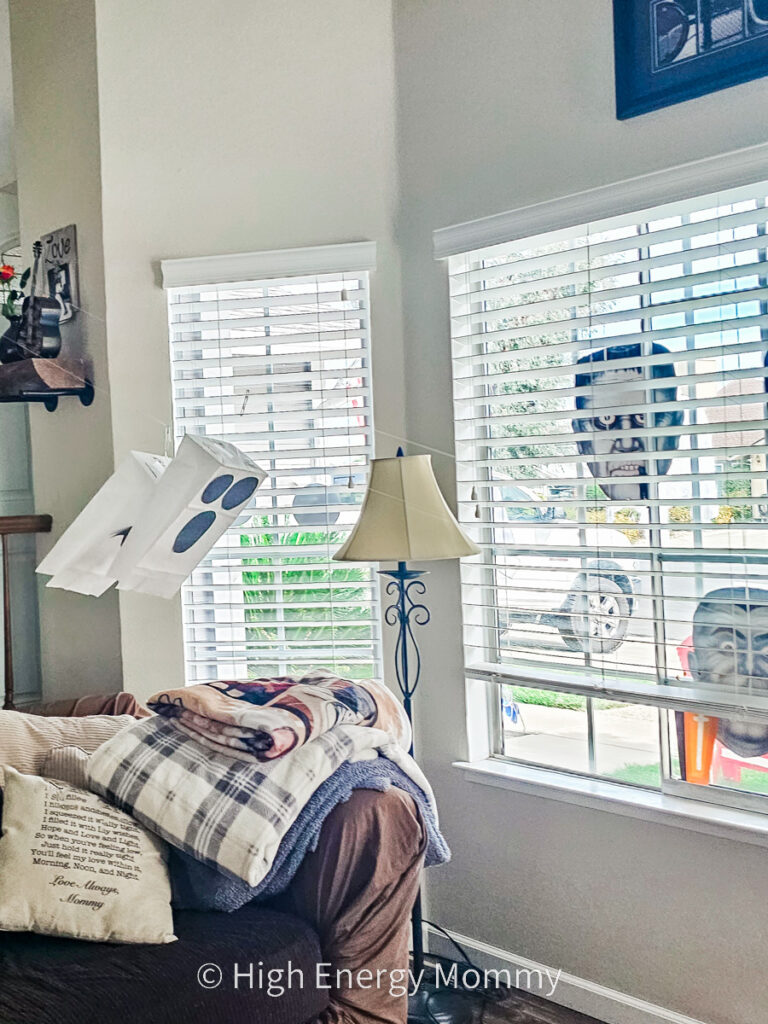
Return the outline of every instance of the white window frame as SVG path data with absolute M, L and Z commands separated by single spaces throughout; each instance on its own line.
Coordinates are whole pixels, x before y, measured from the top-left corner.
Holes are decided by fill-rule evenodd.
M 466 667 L 467 733 L 468 760 L 456 762 L 470 781 L 524 792 L 531 791 L 547 797 L 653 819 L 768 845 L 768 801 L 763 797 L 764 808 L 757 809 L 754 796 L 700 788 L 666 779 L 663 791 L 643 791 L 624 784 L 553 768 L 542 768 L 499 756 L 497 744 L 499 712 L 498 683 L 508 682 L 552 689 L 550 677 L 524 679 L 520 673 L 500 673 L 496 665 Z M 433 235 L 434 259 L 447 263 L 449 257 L 487 247 L 680 201 L 768 179 L 768 144 L 762 144 L 479 219 L 439 229 Z M 637 703 L 659 703 L 666 707 L 703 707 L 700 693 L 694 695 L 689 687 L 666 687 L 664 702 L 648 701 L 648 695 L 639 693 Z M 563 680 L 556 688 L 566 692 L 584 692 Z M 715 715 L 728 704 L 713 700 L 709 710 Z M 661 715 L 662 757 L 667 739 Z
M 301 286 L 305 280 L 327 277 L 355 277 L 364 281 L 366 298 L 361 309 L 362 350 L 367 360 L 365 375 L 368 379 L 364 384 L 365 402 L 369 418 L 372 416 L 373 388 L 370 378 L 370 318 L 368 280 L 369 274 L 376 267 L 376 244 L 372 242 L 349 243 L 280 250 L 165 260 L 161 261 L 162 282 L 169 299 L 172 377 L 174 377 L 174 331 L 179 325 L 172 320 L 174 299 L 187 288 L 192 292 L 197 288 L 203 289 L 218 285 L 233 289 L 243 289 L 250 285 L 260 287 L 284 284 L 295 278 Z M 231 653 L 229 659 L 226 653 L 250 650 L 246 636 L 243 592 L 247 586 L 257 590 L 259 584 L 248 584 L 239 579 L 236 571 L 234 580 L 229 567 L 217 569 L 216 552 L 227 544 L 226 534 L 182 589 L 185 660 L 188 682 L 201 681 L 190 667 L 196 662 L 195 650 L 205 649 L 200 645 L 222 646 L 221 656 L 217 651 L 215 659 L 217 672 L 229 678 L 242 673 L 244 654 Z M 374 576 L 362 585 L 370 590 L 371 614 L 373 625 L 373 638 L 370 642 L 375 677 L 381 677 L 382 661 L 380 600 L 378 583 Z M 209 612 L 206 601 L 206 593 L 202 591 L 203 607 L 197 602 L 194 595 L 210 582 L 220 579 L 216 586 L 232 589 L 217 595 L 221 600 L 212 605 Z M 177 434 L 184 432 L 184 417 L 179 408 L 190 409 L 195 399 L 187 397 L 179 406 L 176 390 L 178 381 L 171 382 L 174 390 L 174 421 Z M 256 507 L 270 486 L 269 479 L 254 497 Z M 275 455 L 280 462 L 279 451 L 261 455 L 256 451 L 252 453 L 257 462 L 267 460 L 270 454 Z M 373 456 L 373 424 L 369 421 L 369 456 Z M 197 605 L 198 611 L 210 616 L 210 626 L 193 614 Z M 221 382 L 214 374 L 210 382 L 216 388 L 233 377 L 221 377 Z M 291 298 L 287 296 L 283 304 L 274 298 L 269 299 L 271 307 L 277 304 L 291 305 Z M 212 639 L 201 639 L 205 628 L 215 631 Z M 240 533 L 247 532 L 244 527 L 233 526 L 229 532 Z M 302 335 L 297 334 L 283 339 L 295 343 Z M 255 357 L 257 366 L 264 362 L 264 355 Z M 357 481 L 356 490 L 364 489 L 364 482 Z M 215 429 L 217 414 L 211 413 L 211 419 Z M 229 393 L 226 388 L 214 393 L 223 395 Z M 237 444 L 237 436 L 224 435 Z M 263 658 L 266 664 L 271 651 L 266 651 Z M 327 642 L 336 651 L 336 640 Z M 281 355 L 277 354 L 273 357 L 279 365 Z M 243 356 L 243 366 L 247 369 L 247 356 Z M 222 398 L 219 405 L 234 400 Z M 180 386 L 189 388 L 189 381 L 184 381 Z M 204 401 L 217 403 L 215 396 Z M 194 416 L 198 419 L 202 413 L 196 410 Z M 190 326 L 194 328 L 197 322 L 190 320 Z M 357 463 L 348 453 L 348 461 Z M 257 549 L 244 548 L 252 554 Z M 340 458 L 346 454 L 339 448 Z M 306 468 L 296 472 L 307 473 Z M 258 300 L 253 301 L 254 306 L 258 306 Z M 367 571 L 374 572 L 369 565 Z M 207 321 L 201 320 L 203 327 Z M 271 528 L 265 527 L 268 534 Z M 290 413 L 294 417 L 299 413 Z

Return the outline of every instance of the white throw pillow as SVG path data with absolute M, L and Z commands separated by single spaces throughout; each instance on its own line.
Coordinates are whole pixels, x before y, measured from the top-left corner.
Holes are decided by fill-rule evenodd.
M 93 793 L 59 782 L 20 773 L 6 766 L 0 850 L 0 931 L 24 931 L 96 941 L 161 944 L 174 941 L 170 883 L 167 869 L 165 844 L 130 817 Z
M 45 778 L 59 780 L 84 789 L 88 788 L 87 772 L 89 759 L 89 754 L 81 748 L 76 746 L 55 747 L 49 752 L 44 761 L 39 774 Z
M 129 715 L 112 716 L 100 715 L 77 717 L 46 717 L 14 711 L 0 710 L 0 766 L 7 764 L 24 773 L 38 775 L 43 774 L 43 763 L 51 750 L 64 746 L 78 746 L 90 754 L 121 730 L 135 724 L 136 719 Z M 2 786 L 2 767 L 0 767 L 0 786 Z

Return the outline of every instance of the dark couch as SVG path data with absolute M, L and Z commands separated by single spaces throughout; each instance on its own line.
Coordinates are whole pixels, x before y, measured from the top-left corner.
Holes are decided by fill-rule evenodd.
M 405 1019 L 407 999 L 380 991 L 353 987 L 317 988 L 318 964 L 331 961 L 345 967 L 403 969 L 408 963 L 409 912 L 416 894 L 427 839 L 417 809 L 409 796 L 394 787 L 386 793 L 361 789 L 333 810 L 324 823 L 316 852 L 308 856 L 289 890 L 270 905 L 249 904 L 234 913 L 174 911 L 176 942 L 165 945 L 118 945 L 0 931 L 0 1024 L 304 1024 L 328 1009 L 332 1019 Z M 41 706 L 35 713 L 66 715 L 137 713 L 137 703 L 126 693 Z M 280 994 L 267 992 L 268 971 L 293 971 L 292 981 Z
M 295 917 L 250 904 L 233 914 L 178 912 L 174 915 L 178 941 L 165 945 L 118 945 L 0 932 L 0 1024 L 304 1024 L 328 1005 L 328 991 L 316 988 L 316 966 L 322 959 L 318 937 L 308 924 Z M 279 998 L 266 993 L 266 971 L 293 967 L 294 981 Z M 197 977 L 204 966 L 202 981 L 211 984 L 218 980 L 217 967 L 222 973 L 221 984 L 206 989 Z M 241 974 L 237 989 L 234 981 L 235 964 Z M 260 963 L 265 983 L 259 985 Z M 253 986 L 247 973 L 253 965 Z M 304 974 L 301 984 L 297 969 Z
M 233 913 L 174 911 L 176 942 L 164 945 L 121 945 L 0 931 L 0 1024 L 273 1024 L 304 1024 L 329 1006 L 329 992 L 316 986 L 317 965 L 322 959 L 318 935 L 306 921 L 292 915 L 252 903 Z M 64 715 L 137 713 L 138 705 L 127 693 L 105 698 L 89 698 L 39 706 L 35 713 Z M 278 997 L 268 995 L 266 977 L 269 969 L 301 971 L 302 985 L 297 980 Z M 221 984 L 209 987 L 218 979 L 217 968 L 221 969 Z M 253 964 L 253 986 L 247 973 Z M 0 788 L 0 823 L 2 819 L 2 792 Z M 235 988 L 235 964 L 240 974 Z

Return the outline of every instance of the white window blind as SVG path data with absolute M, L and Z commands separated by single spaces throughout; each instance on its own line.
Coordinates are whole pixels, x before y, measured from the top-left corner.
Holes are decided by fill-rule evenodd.
M 376 577 L 371 567 L 335 563 L 330 560 L 357 518 L 373 447 L 370 367 L 368 273 L 347 272 L 233 283 L 177 287 L 168 289 L 175 431 L 178 437 L 187 432 L 224 437 L 252 456 L 269 474 L 246 513 L 227 533 L 182 588 L 187 676 L 189 683 L 220 677 L 240 678 L 301 672 L 320 665 L 354 679 L 380 674 L 380 627 Z
M 763 183 L 455 255 L 449 261 L 459 516 L 483 548 L 483 555 L 462 564 L 466 659 L 470 675 L 672 707 L 742 711 L 768 718 L 768 507 L 766 384 L 768 340 L 768 185 Z

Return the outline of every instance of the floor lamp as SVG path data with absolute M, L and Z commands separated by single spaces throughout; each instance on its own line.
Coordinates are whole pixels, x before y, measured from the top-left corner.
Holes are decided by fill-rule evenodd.
M 407 562 L 455 559 L 477 554 L 480 550 L 462 531 L 441 493 L 433 472 L 430 455 L 406 456 L 398 448 L 397 457 L 372 460 L 369 479 L 359 518 L 347 541 L 333 556 L 335 560 L 359 562 L 397 562 L 397 569 L 378 571 L 389 579 L 384 590 L 394 599 L 384 612 L 385 623 L 398 629 L 395 653 L 395 671 L 408 720 L 413 723 L 413 698 L 421 674 L 421 657 L 412 626 L 427 625 L 430 618 L 429 610 L 421 599 L 425 596 L 424 570 L 408 569 Z M 412 912 L 414 968 L 418 976 L 424 965 L 421 898 L 418 894 Z

